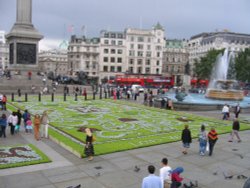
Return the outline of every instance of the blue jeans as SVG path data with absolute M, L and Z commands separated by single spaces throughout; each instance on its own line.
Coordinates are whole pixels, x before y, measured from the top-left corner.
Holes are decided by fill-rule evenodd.
M 207 141 L 202 139 L 201 138 L 199 142 L 200 144 L 200 153 L 205 153 L 207 144 Z

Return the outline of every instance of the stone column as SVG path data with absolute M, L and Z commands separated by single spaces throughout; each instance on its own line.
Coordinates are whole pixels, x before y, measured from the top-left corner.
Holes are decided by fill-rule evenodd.
M 17 0 L 17 5 L 16 22 L 18 24 L 32 24 L 32 1 L 30 0 Z
M 32 23 L 32 0 L 17 0 L 16 15 L 16 22 L 13 26 L 10 32 L 6 36 L 7 41 L 9 45 L 9 69 L 11 70 L 27 72 L 28 71 L 38 71 L 38 43 L 43 37 L 35 28 Z

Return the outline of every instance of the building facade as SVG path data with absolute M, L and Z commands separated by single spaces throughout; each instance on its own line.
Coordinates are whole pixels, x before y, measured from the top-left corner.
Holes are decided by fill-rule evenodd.
M 105 79 L 103 78 L 109 79 L 113 77 L 117 74 L 121 74 L 125 72 L 127 70 L 126 61 L 126 44 L 125 33 L 123 32 L 116 32 L 102 31 L 100 35 L 100 49 L 99 68 L 100 66 L 99 73 L 99 78 L 100 80 Z
M 9 66 L 9 47 L 6 43 L 5 38 L 5 33 L 4 31 L 0 31 L 0 69 L 3 70 Z
M 189 55 L 189 61 L 192 67 L 195 61 L 195 59 L 200 59 L 201 57 L 206 55 L 208 51 L 213 49 L 220 50 L 218 49 L 228 48 L 230 53 L 231 52 L 232 52 L 236 54 L 241 51 L 245 51 L 243 50 L 250 47 L 250 35 L 248 34 L 236 33 L 225 30 L 225 31 L 206 33 L 202 33 L 191 37 L 188 43 Z
M 189 70 L 187 70 L 187 67 L 189 63 L 189 55 L 187 47 L 187 41 L 185 40 L 172 39 L 168 39 L 167 41 L 166 39 L 166 43 L 163 54 L 163 58 L 162 75 L 169 77 L 174 77 L 175 81 L 176 84 L 179 85 L 183 83 L 184 77 L 185 74 L 189 75 Z
M 54 76 L 62 75 L 60 76 L 67 75 L 68 73 L 68 60 L 67 51 L 52 50 L 50 51 L 43 51 L 39 52 L 38 59 L 38 61 L 39 71 L 45 73 L 53 72 Z
M 84 37 L 77 37 L 73 35 L 70 40 L 68 48 L 68 66 L 69 74 L 71 75 L 75 75 L 79 72 L 83 71 L 84 72 L 90 77 L 98 77 L 99 71 L 99 67 L 100 43 L 100 39 L 98 38 L 91 38 L 89 39 Z

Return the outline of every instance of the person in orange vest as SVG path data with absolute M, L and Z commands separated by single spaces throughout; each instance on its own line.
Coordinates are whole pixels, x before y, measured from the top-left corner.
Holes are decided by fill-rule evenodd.
M 6 95 L 3 95 L 2 100 L 2 110 L 6 110 L 4 111 L 8 110 L 6 109 L 7 97 Z
M 41 122 L 40 115 L 38 114 L 36 114 L 34 118 L 33 124 L 34 126 L 34 136 L 36 140 L 40 140 L 40 135 L 39 131 Z

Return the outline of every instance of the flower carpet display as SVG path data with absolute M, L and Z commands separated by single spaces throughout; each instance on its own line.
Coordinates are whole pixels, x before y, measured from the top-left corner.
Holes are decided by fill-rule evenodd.
M 7 168 L 23 166 L 43 163 L 50 162 L 50 159 L 44 154 L 39 150 L 32 145 L 18 145 L 20 146 L 4 147 L 0 146 L 0 169 Z
M 33 115 L 37 113 L 42 114 L 43 110 L 48 110 L 51 128 L 49 130 L 50 136 L 55 138 L 68 147 L 81 154 L 83 153 L 83 146 L 85 139 L 84 129 L 88 127 L 93 130 L 97 140 L 94 144 L 96 154 L 102 154 L 125 150 L 161 144 L 180 140 L 182 130 L 185 124 L 189 125 L 193 137 L 197 137 L 201 124 L 204 124 L 208 127 L 214 126 L 219 133 L 226 133 L 231 131 L 231 121 L 223 121 L 215 119 L 188 114 L 181 112 L 172 111 L 147 107 L 142 105 L 135 104 L 125 101 L 116 101 L 108 99 L 98 100 L 89 100 L 85 101 L 84 98 L 79 97 L 75 102 L 73 97 L 68 97 L 67 101 L 63 101 L 62 97 L 57 96 L 54 102 L 51 102 L 49 97 L 47 98 L 43 98 L 42 102 L 38 102 L 36 98 L 29 98 L 29 102 L 12 102 L 13 105 L 22 109 L 28 109 Z M 241 123 L 241 130 L 250 129 L 250 125 L 246 123 Z

